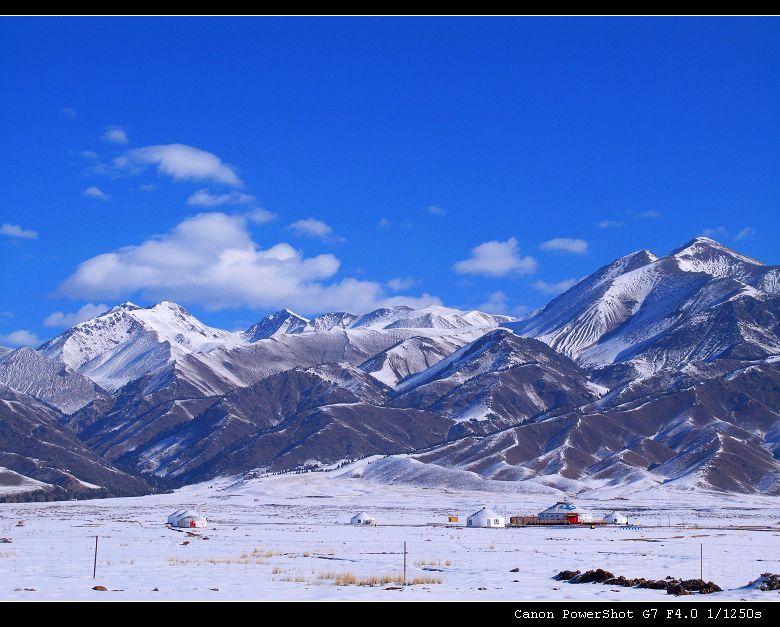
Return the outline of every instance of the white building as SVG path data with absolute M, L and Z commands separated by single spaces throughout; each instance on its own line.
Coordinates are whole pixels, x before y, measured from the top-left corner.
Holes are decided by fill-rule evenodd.
M 478 527 L 501 528 L 505 527 L 505 518 L 493 510 L 486 507 L 483 507 L 482 509 L 476 512 L 467 518 L 467 527 Z
M 375 526 L 377 523 L 376 519 L 370 516 L 366 512 L 362 512 L 352 517 L 350 523 L 353 525 L 368 525 Z
M 617 511 L 615 511 L 604 517 L 605 522 L 609 524 L 625 525 L 628 524 L 628 519 L 625 515 Z
M 193 510 L 178 510 L 169 516 L 168 515 L 167 523 L 173 527 L 184 528 L 203 528 L 207 527 L 207 519 Z
M 557 523 L 578 522 L 579 518 L 579 511 L 576 505 L 567 501 L 562 501 L 554 504 L 538 514 L 539 521 L 545 523 Z
M 568 501 L 560 501 L 538 514 L 539 523 L 546 523 L 571 524 L 598 522 L 598 518 L 593 514 L 589 512 L 581 510 L 573 503 Z

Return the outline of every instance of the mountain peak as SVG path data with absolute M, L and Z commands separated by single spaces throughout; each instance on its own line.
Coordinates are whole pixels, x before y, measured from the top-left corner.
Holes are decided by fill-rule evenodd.
M 764 266 L 763 262 L 736 252 L 718 241 L 705 236 L 698 236 L 670 253 L 670 257 L 676 259 L 682 270 L 697 272 L 705 272 L 714 276 L 727 276 L 738 275 L 744 266 Z
M 141 307 L 129 301 L 126 301 L 122 303 L 111 308 L 103 313 L 112 313 L 120 311 L 131 311 L 141 309 Z M 103 315 L 102 313 L 98 315 Z
M 292 333 L 301 333 L 309 322 L 309 320 L 290 310 L 285 308 L 267 316 L 247 329 L 243 335 L 245 340 L 252 343 L 278 335 Z
M 730 249 L 721 243 L 707 236 L 697 236 L 671 252 L 670 255 L 674 256 L 700 250 L 715 248 L 732 252 Z

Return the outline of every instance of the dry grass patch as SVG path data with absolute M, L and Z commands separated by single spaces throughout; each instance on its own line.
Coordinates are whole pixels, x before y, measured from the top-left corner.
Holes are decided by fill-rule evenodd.
M 334 585 L 341 586 L 353 585 L 358 586 L 366 586 L 371 587 L 392 584 L 399 585 L 403 585 L 404 581 L 402 575 L 392 574 L 386 574 L 362 577 L 357 577 L 353 572 L 339 572 L 326 571 L 318 574 L 318 579 L 325 580 L 332 580 Z M 426 585 L 443 583 L 440 578 L 427 576 L 420 576 L 407 580 L 406 585 L 415 585 L 422 584 Z
M 428 560 L 424 559 L 413 562 L 416 567 L 431 567 L 452 566 L 453 562 L 449 559 L 445 560 L 436 560 L 432 559 Z

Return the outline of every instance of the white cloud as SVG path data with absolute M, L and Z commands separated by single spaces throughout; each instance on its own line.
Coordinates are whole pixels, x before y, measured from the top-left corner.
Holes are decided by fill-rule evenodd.
M 381 218 L 378 223 L 378 228 L 383 229 L 389 228 L 392 224 L 390 220 L 386 218 Z
M 529 256 L 521 257 L 517 240 L 513 237 L 504 242 L 494 240 L 482 243 L 471 249 L 471 256 L 467 259 L 456 262 L 453 267 L 454 271 L 459 274 L 479 275 L 494 277 L 499 277 L 511 274 L 531 274 L 537 271 L 537 263 L 534 257 Z
M 418 279 L 411 277 L 395 277 L 389 280 L 388 280 L 386 284 L 389 289 L 393 291 L 402 291 L 407 290 L 413 287 L 419 283 Z
M 120 127 L 111 127 L 105 131 L 101 137 L 101 140 L 109 143 L 128 144 L 129 140 L 125 130 Z
M 620 220 L 602 220 L 594 223 L 595 228 L 606 229 L 619 227 L 624 225 L 624 222 Z
M 38 232 L 31 230 L 22 228 L 20 225 L 16 224 L 5 223 L 0 226 L 0 235 L 2 235 L 14 238 L 27 239 L 38 239 Z
M 54 312 L 45 318 L 44 322 L 44 326 L 49 327 L 58 327 L 67 328 L 94 317 L 108 310 L 109 306 L 103 303 L 97 304 L 87 303 L 75 312 L 70 313 L 66 313 L 59 311 Z
M 212 194 L 206 189 L 202 189 L 193 193 L 187 200 L 187 204 L 195 206 L 214 207 L 228 204 L 233 205 L 254 203 L 255 199 L 254 195 L 234 191 L 222 194 Z
M 734 240 L 739 241 L 751 237 L 755 235 L 757 231 L 754 227 L 747 226 L 743 228 L 734 236 Z
M 721 240 L 732 239 L 735 241 L 741 241 L 755 235 L 757 231 L 753 226 L 745 226 L 732 236 L 731 232 L 723 226 L 718 226 L 704 229 L 701 234 L 709 238 Z
M 139 191 L 146 192 L 152 192 L 156 190 L 157 189 L 157 185 L 152 183 L 146 183 L 148 184 L 143 184 L 139 185 Z
M 245 214 L 249 221 L 255 224 L 263 224 L 274 221 L 278 218 L 277 214 L 260 207 L 253 209 Z
M 566 291 L 579 282 L 579 279 L 573 278 L 555 282 L 549 282 L 541 280 L 535 281 L 532 286 L 536 290 L 544 294 L 551 295 L 557 295 Z
M 249 216 L 210 212 L 186 219 L 166 234 L 149 239 L 138 245 L 128 246 L 85 260 L 59 287 L 58 294 L 92 300 L 116 300 L 136 294 L 151 300 L 169 299 L 215 309 L 242 307 L 265 309 L 288 307 L 309 313 L 331 309 L 336 310 L 368 311 L 377 307 L 398 304 L 417 306 L 440 303 L 439 299 L 428 294 L 416 296 L 390 296 L 380 282 L 350 278 L 337 279 L 340 260 L 330 253 L 307 257 L 287 243 L 279 243 L 263 249 L 251 239 L 248 229 Z
M 155 145 L 136 149 L 129 152 L 125 161 L 115 160 L 114 165 L 119 168 L 126 168 L 133 164 L 144 165 L 156 165 L 159 172 L 171 176 L 175 181 L 190 180 L 208 180 L 232 186 L 239 187 L 244 184 L 233 169 L 227 165 L 215 154 L 190 146 L 182 144 L 168 144 L 166 145 Z
M 28 330 L 17 330 L 8 334 L 0 335 L 0 345 L 13 346 L 13 347 L 32 346 L 36 346 L 42 343 L 41 339 L 34 333 Z
M 661 217 L 661 212 L 654 210 L 648 210 L 636 213 L 632 216 L 636 219 L 656 219 Z
M 427 206 L 427 210 L 429 214 L 437 216 L 442 216 L 446 214 L 446 210 L 440 207 L 435 205 Z
M 85 151 L 80 151 L 78 154 L 82 157 L 86 159 L 93 160 L 98 159 L 99 154 L 94 151 L 90 150 L 83 150 Z
M 70 107 L 64 107 L 60 109 L 61 114 L 67 119 L 74 120 L 77 118 L 77 112 L 74 108 Z
M 722 226 L 717 226 L 719 227 L 705 228 L 701 234 L 707 237 L 714 239 L 724 239 L 729 237 L 729 233 L 727 229 Z
M 491 293 L 486 301 L 477 306 L 477 310 L 483 311 L 487 313 L 498 314 L 505 314 L 510 310 L 508 297 L 505 292 L 498 290 Z
M 82 191 L 82 196 L 98 199 L 104 201 L 109 200 L 109 195 L 104 192 L 96 186 L 91 186 Z
M 307 218 L 291 223 L 288 228 L 291 229 L 296 236 L 315 238 L 330 242 L 343 241 L 341 237 L 334 235 L 332 227 L 323 221 L 312 218 Z
M 540 246 L 541 250 L 560 252 L 575 254 L 586 254 L 588 251 L 588 242 L 582 239 L 572 238 L 554 238 L 543 242 Z

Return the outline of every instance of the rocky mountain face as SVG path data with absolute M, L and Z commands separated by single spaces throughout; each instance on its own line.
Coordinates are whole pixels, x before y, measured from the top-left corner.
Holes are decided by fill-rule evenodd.
M 417 309 L 401 306 L 366 313 L 332 312 L 308 319 L 286 309 L 268 316 L 241 333 L 209 328 L 174 302 L 142 308 L 128 302 L 76 326 L 35 350 L 0 351 L 1 429 L 0 494 L 97 495 L 135 493 L 151 485 L 178 486 L 222 474 L 319 466 L 367 455 L 411 455 L 416 478 L 422 474 L 527 481 L 568 491 L 671 485 L 681 488 L 780 494 L 780 268 L 746 257 L 706 238 L 698 238 L 663 257 L 639 250 L 599 269 L 526 320 L 434 306 Z
M 777 461 L 780 432 L 780 371 L 769 363 L 745 367 L 732 361 L 717 377 L 701 379 L 702 370 L 683 375 L 667 390 L 657 393 L 663 375 L 646 380 L 642 385 L 576 409 L 507 429 L 486 438 L 470 438 L 447 444 L 417 457 L 422 461 L 473 471 L 485 477 L 511 480 L 544 477 L 546 483 L 568 489 L 583 481 L 591 487 L 618 486 L 634 483 L 639 487 L 668 483 L 694 488 L 706 487 L 730 491 L 780 494 L 780 466 Z
M 149 488 L 143 480 L 120 471 L 107 463 L 76 437 L 74 433 L 60 424 L 61 416 L 57 411 L 32 397 L 0 384 L 0 500 L 13 500 L 18 497 L 44 500 L 134 495 L 144 494 Z

